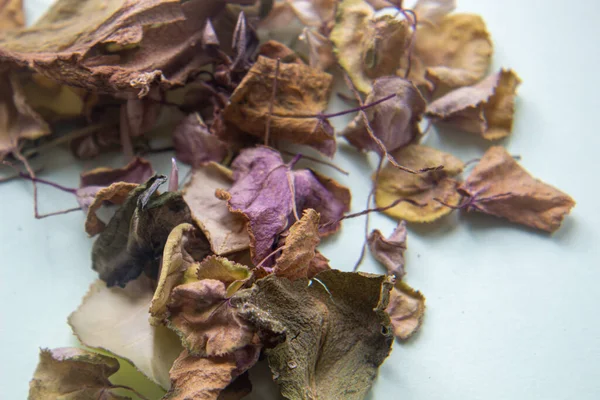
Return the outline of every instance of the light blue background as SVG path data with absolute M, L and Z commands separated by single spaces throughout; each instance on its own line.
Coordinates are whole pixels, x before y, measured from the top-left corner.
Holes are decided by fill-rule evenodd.
M 558 233 L 550 237 L 484 215 L 453 216 L 430 226 L 410 226 L 407 282 L 427 295 L 427 315 L 421 332 L 406 345 L 395 344 L 391 357 L 384 363 L 372 392 L 372 399 L 434 400 L 441 399 L 591 399 L 600 399 L 600 289 L 598 183 L 600 150 L 598 84 L 600 18 L 600 2 L 591 0 L 567 2 L 534 0 L 459 0 L 459 10 L 479 13 L 485 18 L 495 43 L 494 68 L 513 67 L 525 82 L 520 88 L 514 135 L 504 143 L 512 154 L 522 155 L 522 164 L 536 176 L 571 194 L 579 202 Z M 29 382 L 37 361 L 38 347 L 68 346 L 75 343 L 66 321 L 96 276 L 90 268 L 91 241 L 83 231 L 83 215 L 78 213 L 37 221 L 32 217 L 31 186 L 24 182 L 13 182 L 0 186 L 0 340 L 2 359 L 0 366 L 0 399 L 25 399 Z M 374 160 L 355 155 L 343 144 L 334 162 L 352 173 L 348 178 L 330 170 L 326 172 L 353 188 L 353 211 L 363 210 Z M 357 258 L 362 241 L 363 219 L 346 221 L 341 234 L 323 244 L 323 251 L 337 268 L 350 269 Z M 426 143 L 450 151 L 466 160 L 481 156 L 488 143 L 463 134 L 432 134 Z M 43 161 L 48 171 L 43 176 L 69 186 L 76 186 L 80 169 L 92 165 L 74 161 L 65 151 Z M 76 206 L 73 198 L 48 188 L 41 188 L 41 210 L 45 211 Z M 371 226 L 389 234 L 396 223 L 383 216 L 373 216 Z M 46 1 L 27 1 L 28 22 L 39 16 Z M 156 170 L 167 172 L 168 160 L 154 158 Z M 368 257 L 363 270 L 377 272 L 382 270 Z M 268 398 L 259 391 L 253 398 Z M 336 120 L 339 128 L 346 121 Z

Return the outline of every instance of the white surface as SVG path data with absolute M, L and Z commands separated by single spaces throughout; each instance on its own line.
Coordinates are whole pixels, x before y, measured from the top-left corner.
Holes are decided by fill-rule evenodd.
M 536 176 L 572 195 L 579 202 L 558 233 L 550 237 L 487 216 L 453 216 L 429 227 L 410 226 L 407 282 L 428 296 L 426 319 L 421 332 L 406 345 L 395 344 L 391 357 L 384 363 L 372 392 L 371 399 L 435 400 L 440 399 L 600 399 L 600 321 L 598 315 L 600 271 L 599 255 L 598 168 L 599 149 L 597 79 L 600 3 L 594 0 L 571 2 L 532 0 L 459 0 L 460 10 L 479 13 L 485 18 L 496 45 L 495 67 L 513 67 L 522 77 L 514 135 L 504 143 L 512 154 L 522 155 L 522 164 Z M 39 221 L 32 218 L 31 186 L 23 181 L 1 185 L 0 232 L 1 277 L 0 282 L 0 341 L 3 358 L 0 368 L 1 399 L 26 399 L 28 383 L 37 362 L 38 347 L 68 346 L 75 343 L 65 318 L 76 308 L 96 274 L 90 269 L 90 241 L 83 232 L 83 216 L 77 213 Z M 346 221 L 341 234 L 324 244 L 323 250 L 336 268 L 349 269 L 356 262 L 362 240 L 363 220 Z M 353 211 L 364 208 L 370 171 L 375 166 L 342 145 L 335 162 L 352 173 L 348 178 L 328 172 L 353 188 Z M 431 136 L 427 144 L 451 151 L 465 160 L 481 156 L 488 144 L 469 136 L 449 133 Z M 64 155 L 46 161 L 46 177 L 74 187 L 81 165 Z M 72 198 L 44 187 L 41 199 L 43 211 L 75 206 Z M 396 223 L 383 216 L 372 217 L 372 227 L 389 234 Z M 363 270 L 382 271 L 369 257 Z M 154 165 L 158 171 L 167 172 L 167 162 Z

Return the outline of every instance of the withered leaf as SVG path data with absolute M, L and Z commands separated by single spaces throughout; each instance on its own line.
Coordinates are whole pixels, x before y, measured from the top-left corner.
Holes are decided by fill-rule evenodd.
M 228 152 L 227 145 L 223 142 L 215 135 L 211 133 L 198 113 L 193 113 L 184 118 L 175 128 L 173 132 L 173 141 L 177 159 L 194 167 L 198 167 L 210 161 L 221 162 L 227 156 Z
M 492 42 L 484 21 L 480 16 L 472 14 L 449 14 L 432 23 L 419 24 L 416 32 L 411 72 L 408 78 L 418 86 L 424 86 L 430 90 L 434 88 L 438 89 L 451 88 L 472 85 L 483 79 L 488 70 L 493 52 Z M 407 59 L 403 58 L 403 65 L 397 74 L 404 76 L 408 65 Z
M 314 29 L 305 28 L 301 34 L 300 39 L 306 42 L 309 61 L 309 65 L 313 68 L 319 69 L 324 71 L 328 69 L 336 63 L 336 60 L 333 49 L 333 45 L 329 39 Z
M 240 386 L 235 380 L 235 389 L 230 386 L 235 379 L 258 360 L 259 353 L 252 348 L 241 350 L 235 353 L 217 357 L 203 357 L 191 355 L 185 349 L 174 363 L 170 372 L 172 387 L 162 400 L 187 400 L 191 399 L 198 400 L 234 400 L 241 399 L 251 391 L 251 385 L 248 379 L 244 380 Z
M 183 189 L 184 199 L 190 207 L 194 220 L 201 229 L 210 243 L 212 251 L 218 255 L 224 255 L 248 249 L 250 242 L 250 238 L 246 229 L 246 221 L 242 216 L 230 212 L 224 202 L 215 196 L 215 190 L 220 189 L 229 190 L 233 180 L 231 171 L 215 163 L 210 163 L 206 165 L 194 168 L 190 179 Z
M 490 76 L 476 85 L 457 89 L 429 104 L 426 115 L 432 118 L 435 123 L 440 122 L 465 131 L 481 135 L 484 139 L 493 140 L 503 138 L 509 135 L 512 130 L 516 90 L 521 82 L 518 76 L 511 70 L 502 70 L 498 73 Z
M 416 291 L 403 282 L 398 282 L 395 287 L 390 293 L 389 303 L 386 310 L 390 317 L 393 328 L 394 334 L 399 340 L 408 340 L 421 326 L 425 310 L 425 297 L 418 291 Z
M 456 0 L 418 0 L 412 8 L 417 17 L 418 21 L 422 23 L 435 23 L 455 10 L 456 6 Z
M 467 196 L 465 208 L 508 219 L 513 222 L 549 232 L 555 232 L 560 226 L 563 219 L 575 205 L 575 201 L 567 194 L 533 177 L 515 161 L 513 157 L 501 146 L 494 146 L 489 149 L 471 173 L 459 190 Z
M 374 258 L 382 264 L 387 269 L 388 273 L 394 275 L 399 281 L 405 274 L 404 263 L 405 265 L 404 252 L 407 247 L 406 241 L 407 237 L 406 221 L 401 221 L 387 240 L 379 230 L 372 231 L 367 240 L 370 251 Z
M 285 45 L 284 44 L 274 40 L 269 40 L 262 44 L 259 49 L 258 55 L 277 60 L 279 58 L 282 63 L 295 63 L 305 65 L 305 64 L 296 52 Z
M 96 190 L 96 188 L 89 189 L 83 188 L 78 190 L 77 194 L 78 202 L 82 208 L 87 210 L 85 225 L 85 230 L 88 235 L 93 236 L 99 234 L 106 228 L 106 224 L 99 219 L 96 213 L 105 202 L 109 202 L 118 205 L 123 204 L 131 192 L 139 186 L 139 184 L 123 182 L 116 182 L 107 187 Z M 90 201 L 88 196 L 92 197 Z
M 191 213 L 181 194 L 177 192 L 169 192 L 159 195 L 155 193 L 159 184 L 165 181 L 166 177 L 154 176 L 144 184 L 133 189 L 123 204 L 114 215 L 93 245 L 92 254 L 92 268 L 99 273 L 100 278 L 106 282 L 108 286 L 118 285 L 123 287 L 131 280 L 136 278 L 144 272 L 153 278 L 157 278 L 160 260 L 167 239 L 172 229 L 182 223 L 192 223 Z
M 209 279 L 218 280 L 224 283 L 226 287 L 226 297 L 229 298 L 252 276 L 247 266 L 238 263 L 224 257 L 213 256 L 209 256 L 202 261 L 198 266 L 196 270 L 196 276 L 198 280 Z
M 392 152 L 411 143 L 420 132 L 419 124 L 426 107 L 426 103 L 417 88 L 409 81 L 399 77 L 390 76 L 377 79 L 373 84 L 372 92 L 367 96 L 365 103 L 370 104 L 382 100 L 391 95 L 397 95 L 365 110 L 371 127 L 375 136 L 381 140 L 388 152 Z M 360 150 L 374 151 L 381 155 L 382 151 L 369 135 L 362 115 L 359 113 L 341 133 L 351 144 Z
M 41 349 L 38 366 L 30 383 L 29 400 L 66 399 L 87 399 L 126 400 L 131 398 L 117 394 L 114 387 L 108 378 L 119 370 L 118 359 L 77 348 L 56 348 L 54 349 Z
M 379 366 L 389 354 L 392 342 L 391 328 L 387 314 L 383 311 L 387 305 L 389 291 L 392 285 L 388 277 L 359 273 L 349 273 L 332 270 L 320 273 L 310 282 L 306 279 L 290 280 L 272 275 L 260 280 L 250 289 L 239 291 L 230 302 L 259 329 L 267 332 L 270 326 L 284 326 L 285 341 L 273 348 L 265 349 L 271 370 L 283 396 L 288 399 L 364 399 L 376 375 Z
M 434 170 L 419 174 L 409 174 L 396 168 L 388 163 L 381 171 L 375 197 L 377 206 L 382 207 L 388 206 L 398 199 L 409 199 L 419 204 L 414 204 L 403 202 L 383 212 L 399 220 L 422 223 L 434 221 L 453 211 L 434 199 L 453 204 L 460 200 L 460 196 L 456 190 L 460 184 L 452 178 L 461 173 L 464 167 L 463 162 L 451 155 L 428 147 L 414 144 L 398 150 L 392 154 L 396 160 L 406 167 L 417 170 L 434 166 L 443 166 L 443 170 Z
M 399 67 L 410 37 L 409 25 L 406 20 L 396 18 L 390 15 L 375 16 L 375 10 L 366 2 L 362 0 L 343 0 L 338 7 L 335 25 L 332 30 L 330 36 L 339 63 L 349 75 L 357 89 L 365 93 L 370 93 L 372 80 L 378 78 L 394 74 Z
M 252 326 L 238 316 L 237 310 L 229 305 L 228 300 L 226 282 L 214 279 L 204 279 L 176 286 L 171 293 L 171 300 L 168 307 L 170 313 L 168 326 L 180 336 L 184 347 L 193 355 L 204 356 L 222 356 L 253 344 L 258 345 L 259 343 Z
M 168 315 L 167 306 L 172 289 L 183 282 L 186 271 L 194 268 L 197 264 L 193 256 L 200 258 L 209 253 L 208 245 L 203 237 L 197 238 L 197 228 L 190 224 L 184 223 L 174 228 L 169 235 L 165 244 L 158 282 L 152 301 L 150 308 L 150 324 L 157 325 L 164 321 Z
M 293 280 L 299 278 L 306 278 L 312 261 L 315 257 L 316 253 L 316 248 L 320 241 L 319 230 L 319 226 L 320 216 L 314 209 L 306 209 L 303 213 L 302 218 L 292 225 L 286 238 L 284 246 L 281 255 L 276 261 L 274 272 L 279 276 L 283 276 Z
M 0 3 L 0 31 L 18 28 L 24 26 L 25 20 L 23 10 L 23 0 L 7 0 Z
M 142 373 L 165 389 L 170 388 L 169 369 L 182 350 L 180 341 L 176 335 L 164 326 L 151 326 L 148 321 L 148 309 L 151 303 L 153 294 L 153 283 L 147 278 L 143 276 L 138 279 L 128 283 L 125 288 L 108 288 L 104 282 L 98 280 L 93 283 L 78 309 L 70 315 L 68 321 L 74 333 L 84 345 L 108 351 L 130 362 Z
M 336 149 L 335 137 L 332 126 L 327 121 L 316 117 L 326 109 L 332 82 L 332 76 L 328 74 L 305 65 L 282 63 L 279 68 L 275 98 L 273 104 L 270 126 L 270 134 L 273 139 L 280 139 L 312 147 L 326 155 L 333 156 Z M 233 93 L 223 115 L 225 121 L 234 125 L 242 131 L 264 139 L 269 113 L 277 61 L 260 56 Z
M 284 164 L 278 151 L 265 147 L 258 147 L 242 151 L 232 164 L 234 183 L 229 192 L 220 191 L 219 196 L 228 201 L 229 209 L 244 216 L 248 222 L 247 228 L 251 238 L 250 247 L 254 263 L 259 263 L 270 253 L 278 235 L 285 231 L 293 217 L 294 204 L 299 213 L 310 207 L 320 214 L 322 226 L 320 236 L 331 234 L 340 227 L 339 220 L 344 213 L 349 210 L 350 196 L 349 190 L 329 179 L 323 178 L 308 170 L 291 171 L 292 165 Z M 273 262 L 265 262 L 264 265 L 270 266 Z
M 189 76 L 211 61 L 211 57 L 193 44 L 201 42 L 204 25 L 207 18 L 214 17 L 225 8 L 225 2 L 214 0 L 197 0 L 182 2 L 175 0 L 160 0 L 149 2 L 125 2 L 121 1 L 101 2 L 94 0 L 59 0 L 33 27 L 0 35 L 0 47 L 6 59 L 20 65 L 31 65 L 37 72 L 66 84 L 109 93 L 128 92 L 143 95 L 147 94 L 151 86 L 156 83 L 165 88 L 185 83 Z
M 288 27 L 296 17 L 303 25 L 319 28 L 333 19 L 336 0 L 290 0 L 275 3 L 269 14 L 264 19 L 260 21 L 260 28 L 274 30 Z
M 50 128 L 38 113 L 37 114 L 28 103 L 17 77 L 15 74 L 0 72 L 0 162 L 14 150 L 18 148 L 20 140 L 34 140 L 49 134 Z

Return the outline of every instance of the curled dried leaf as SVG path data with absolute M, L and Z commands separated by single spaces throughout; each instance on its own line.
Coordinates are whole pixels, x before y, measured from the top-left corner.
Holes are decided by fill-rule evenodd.
M 209 256 L 202 261 L 198 266 L 196 270 L 196 276 L 198 280 L 209 279 L 218 280 L 224 283 L 226 287 L 226 297 L 230 297 L 246 282 L 250 279 L 251 273 L 247 266 L 232 261 L 225 257 Z
M 495 146 L 489 149 L 460 188 L 467 198 L 464 208 L 468 210 L 473 210 L 507 219 L 513 222 L 549 232 L 554 232 L 559 228 L 564 218 L 575 205 L 575 201 L 567 194 L 533 177 L 522 167 L 515 160 L 503 147 Z
M 260 56 L 248 73 L 233 93 L 223 115 L 225 122 L 230 123 L 247 133 L 260 138 L 264 138 L 267 124 L 270 117 L 270 138 L 283 140 L 312 147 L 326 155 L 333 156 L 336 149 L 334 132 L 330 123 L 317 117 L 326 109 L 332 82 L 331 75 L 304 65 L 296 64 L 280 64 L 277 80 L 277 88 L 273 103 L 271 103 L 277 61 Z
M 233 180 L 231 171 L 215 163 L 211 163 L 193 169 L 191 177 L 183 190 L 184 198 L 191 210 L 194 220 L 201 229 L 210 243 L 212 251 L 218 255 L 224 255 L 248 249 L 250 242 L 250 237 L 246 229 L 246 221 L 242 216 L 230 212 L 226 204 L 215 196 L 215 191 L 219 189 L 230 190 Z
M 85 198 L 87 195 L 84 190 L 78 190 L 78 197 L 82 207 L 88 204 L 88 207 L 85 224 L 85 230 L 88 235 L 93 236 L 99 234 L 106 228 L 106 224 L 100 220 L 96 214 L 104 202 L 108 202 L 119 205 L 123 204 L 131 192 L 139 186 L 139 184 L 123 182 L 116 182 L 107 187 L 97 190 L 93 189 L 93 199 L 91 202 Z
M 512 130 L 516 91 L 521 81 L 517 75 L 511 70 L 502 70 L 498 73 L 490 76 L 476 85 L 455 90 L 429 104 L 426 115 L 432 118 L 433 122 L 446 124 L 471 133 L 480 134 L 484 139 L 493 140 L 503 138 L 509 135 Z
M 399 77 L 390 76 L 377 79 L 373 84 L 372 92 L 367 96 L 365 103 L 370 104 L 383 101 L 365 110 L 371 128 L 375 136 L 381 140 L 388 152 L 392 152 L 411 143 L 420 133 L 419 123 L 425 110 L 426 103 L 417 88 L 409 81 Z M 375 143 L 369 134 L 364 119 L 360 113 L 348 125 L 341 134 L 358 150 L 374 151 L 381 155 L 382 151 L 379 145 Z M 397 95 L 390 99 L 384 100 L 393 94 Z
M 23 10 L 23 0 L 7 0 L 0 3 L 0 31 L 24 27 L 25 21 Z
M 404 263 L 405 265 L 404 252 L 407 248 L 406 240 L 407 236 L 406 221 L 401 221 L 389 237 L 385 238 L 379 230 L 372 231 L 367 240 L 368 245 L 372 255 L 378 261 L 387 269 L 388 274 L 394 275 L 396 279 L 401 280 L 405 274 Z
M 407 46 L 410 36 L 410 25 L 407 20 L 388 15 L 375 16 L 375 11 L 369 4 L 362 0 L 343 0 L 338 7 L 336 23 L 330 34 L 330 39 L 334 45 L 334 50 L 340 64 L 346 71 L 358 90 L 368 94 L 371 90 L 372 80 L 384 76 L 393 75 L 400 66 L 403 51 Z
M 258 52 L 258 56 L 263 56 L 275 60 L 279 59 L 283 63 L 295 63 L 305 65 L 305 64 L 295 51 L 291 49 L 282 43 L 274 40 L 269 40 L 261 45 Z
M 325 71 L 331 67 L 336 63 L 336 58 L 333 50 L 333 46 L 328 37 L 326 37 L 314 29 L 305 28 L 299 39 L 306 42 L 307 50 L 309 61 L 309 65 L 314 68 Z
M 425 297 L 418 291 L 416 291 L 403 282 L 399 282 L 396 286 L 390 293 L 389 303 L 386 310 L 390 317 L 395 336 L 400 340 L 408 340 L 421 326 L 425 310 Z
M 33 400 L 40 400 L 65 398 L 78 399 L 90 399 L 125 400 L 130 398 L 119 395 L 108 378 L 119 370 L 119 364 L 117 359 L 107 356 L 76 348 L 58 348 L 54 349 L 41 349 L 39 363 L 30 384 L 30 389 L 28 399 Z
M 416 145 L 410 145 L 393 153 L 394 158 L 407 167 L 418 170 L 435 166 L 444 166 L 443 170 L 434 170 L 420 174 L 409 174 L 399 170 L 392 165 L 387 164 L 380 173 L 375 196 L 377 207 L 385 207 L 402 198 L 413 200 L 417 205 L 406 202 L 401 203 L 383 212 L 399 220 L 422 223 L 434 221 L 451 212 L 451 210 L 433 199 L 437 199 L 454 204 L 461 199 L 456 190 L 460 184 L 452 178 L 461 173 L 464 167 L 463 162 L 451 155 L 426 146 Z

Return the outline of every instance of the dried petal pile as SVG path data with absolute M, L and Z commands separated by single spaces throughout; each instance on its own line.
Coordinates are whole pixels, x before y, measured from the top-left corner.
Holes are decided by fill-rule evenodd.
M 575 203 L 568 195 L 530 176 L 501 145 L 490 147 L 474 168 L 449 153 L 423 145 L 422 120 L 495 140 L 511 135 L 519 77 L 510 68 L 488 74 L 494 46 L 481 16 L 454 13 L 454 0 L 418 0 L 412 10 L 387 0 L 165 0 L 143 1 L 59 0 L 34 26 L 23 28 L 22 3 L 8 0 L 0 4 L 0 159 L 12 177 L 32 181 L 36 218 L 83 210 L 86 233 L 95 239 L 90 260 L 99 277 L 68 322 L 83 345 L 124 358 L 166 391 L 163 399 L 240 399 L 252 391 L 248 372 L 263 356 L 284 399 L 364 399 L 395 338 L 406 341 L 423 325 L 425 296 L 405 283 L 408 224 L 433 222 L 456 210 L 481 212 L 538 230 L 555 232 Z M 138 395 L 133 388 L 113 385 L 108 378 L 120 368 L 117 359 L 91 351 L 65 348 L 41 351 L 39 365 L 30 384 L 30 399 L 79 398 L 123 399 Z M 330 158 L 337 152 L 336 134 L 330 119 L 352 113 L 357 115 L 339 135 L 359 151 L 376 153 L 380 158 L 366 210 L 351 215 L 351 191 L 332 178 L 298 165 L 301 160 L 338 168 L 327 161 L 301 153 L 311 148 Z M 380 211 L 399 221 L 390 237 L 375 228 L 365 239 L 365 245 L 383 268 L 381 276 L 333 269 L 318 248 L 322 238 L 340 231 L 343 220 Z M 122 168 L 101 168 L 83 172 L 76 187 L 68 188 L 39 177 L 38 156 L 66 143 L 78 159 L 121 150 L 126 159 Z M 38 213 L 37 187 L 41 183 L 72 194 L 78 206 L 44 215 Z M 143 154 L 167 151 L 192 168 L 181 189 L 176 159 L 168 177 L 156 173 Z M 337 113 L 326 113 L 335 80 L 344 80 L 358 105 Z M 295 27 L 299 36 L 292 47 L 274 40 L 258 40 Z

